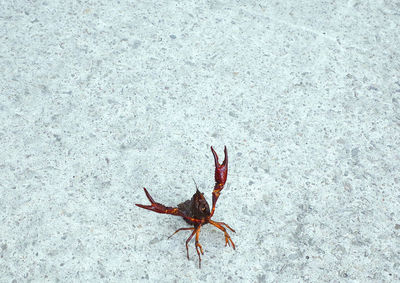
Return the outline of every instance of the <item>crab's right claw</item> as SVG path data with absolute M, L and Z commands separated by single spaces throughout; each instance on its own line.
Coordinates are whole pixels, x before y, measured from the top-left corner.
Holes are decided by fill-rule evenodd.
M 152 205 L 148 205 L 136 204 L 136 206 L 153 211 L 158 213 L 169 214 L 180 216 L 182 216 L 181 213 L 178 208 L 168 207 L 165 206 L 159 203 L 156 203 L 154 200 L 145 188 L 144 189 L 145 193 L 151 204 Z
M 182 217 L 196 223 L 200 223 L 202 221 L 201 220 L 190 217 L 184 214 L 179 208 L 173 207 L 168 207 L 154 201 L 154 200 L 145 188 L 144 189 L 145 193 L 147 197 L 151 204 L 152 205 L 148 205 L 136 204 L 136 206 L 149 210 L 156 212 L 156 213 L 169 214 Z

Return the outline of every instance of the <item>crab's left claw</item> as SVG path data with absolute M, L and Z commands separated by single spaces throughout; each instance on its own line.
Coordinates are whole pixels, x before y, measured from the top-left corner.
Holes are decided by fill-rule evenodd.
M 211 151 L 212 151 L 214 157 L 215 167 L 215 179 L 216 185 L 223 186 L 224 186 L 225 183 L 227 179 L 228 167 L 228 160 L 227 149 L 225 145 L 224 150 L 225 157 L 224 160 L 221 165 L 220 163 L 219 165 L 219 159 L 217 154 L 213 148 L 214 147 L 211 147 Z
M 215 206 L 220 194 L 221 190 L 223 189 L 227 179 L 228 167 L 228 157 L 226 145 L 224 148 L 224 152 L 225 156 L 224 161 L 220 165 L 218 156 L 212 146 L 211 145 L 211 150 L 213 154 L 214 158 L 215 168 L 215 184 L 214 189 L 212 193 L 212 208 L 211 212 L 210 217 L 211 218 L 215 210 Z

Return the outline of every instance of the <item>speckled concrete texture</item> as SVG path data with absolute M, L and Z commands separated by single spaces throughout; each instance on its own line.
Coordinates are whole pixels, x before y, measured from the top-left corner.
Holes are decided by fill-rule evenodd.
M 399 1 L 191 1 L 1 1 L 0 21 L 0 282 L 7 282 L 200 282 L 388 282 L 400 280 L 400 7 Z M 213 185 L 213 162 L 210 145 L 223 157 L 223 146 L 227 145 L 230 161 L 228 182 L 220 197 L 214 219 L 226 222 L 237 231 L 230 235 L 238 248 L 224 247 L 223 233 L 209 225 L 202 229 L 200 240 L 205 252 L 200 270 L 193 242 L 189 245 L 190 260 L 186 259 L 185 241 L 190 232 L 184 231 L 167 240 L 173 231 L 187 224 L 180 218 L 139 209 L 134 203 L 148 203 L 142 188 L 146 186 L 156 201 L 173 206 L 191 197 L 195 190 L 192 177 L 210 202 Z

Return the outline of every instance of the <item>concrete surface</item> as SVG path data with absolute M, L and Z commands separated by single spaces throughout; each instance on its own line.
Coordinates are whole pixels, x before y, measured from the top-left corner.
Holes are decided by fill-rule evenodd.
M 131 282 L 135 281 L 170 282 L 387 282 L 400 280 L 400 7 L 398 1 L 156 1 L 2 1 L 0 16 L 0 142 L 0 282 Z M 167 205 L 175 205 L 194 194 L 193 177 L 210 201 L 213 184 L 213 162 L 210 144 L 223 156 L 223 146 L 227 144 L 230 160 L 228 183 L 219 200 L 214 220 L 224 221 L 237 230 L 230 235 L 237 246 L 236 251 L 224 246 L 223 233 L 206 225 L 199 237 L 205 251 L 200 270 L 193 242 L 190 243 L 190 260 L 186 259 L 185 242 L 189 232 L 181 232 L 168 240 L 167 236 L 186 223 L 180 218 L 153 213 L 136 207 L 134 203 L 147 203 L 142 187 L 146 186 L 156 200 Z

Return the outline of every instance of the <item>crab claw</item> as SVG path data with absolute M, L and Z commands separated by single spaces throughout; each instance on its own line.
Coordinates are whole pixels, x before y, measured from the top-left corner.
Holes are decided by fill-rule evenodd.
M 228 167 L 228 160 L 227 149 L 225 145 L 224 150 L 225 158 L 221 165 L 219 162 L 218 157 L 218 156 L 213 147 L 211 147 L 211 151 L 212 151 L 214 157 L 215 167 L 215 184 L 214 189 L 212 193 L 212 207 L 209 219 L 213 216 L 215 209 L 216 203 L 225 184 L 227 179 Z
M 164 213 L 169 214 L 180 215 L 180 211 L 177 208 L 167 207 L 161 204 L 154 201 L 154 200 L 148 192 L 146 188 L 144 188 L 145 193 L 147 197 L 151 204 L 152 205 L 148 205 L 136 204 L 136 206 L 153 211 L 159 213 Z
M 168 207 L 162 204 L 155 202 L 154 200 L 148 192 L 146 188 L 144 188 L 145 193 L 147 197 L 151 204 L 152 205 L 148 205 L 136 204 L 138 207 L 153 211 L 157 213 L 168 214 L 174 215 L 176 216 L 180 216 L 192 222 L 197 223 L 201 223 L 202 221 L 203 220 L 196 219 L 186 215 L 178 208 L 174 207 Z
M 224 152 L 225 156 L 224 160 L 222 164 L 219 164 L 219 159 L 217 154 L 211 145 L 211 150 L 213 154 L 215 163 L 215 181 L 217 185 L 223 186 L 225 183 L 227 179 L 228 167 L 228 158 L 226 145 L 224 148 Z

